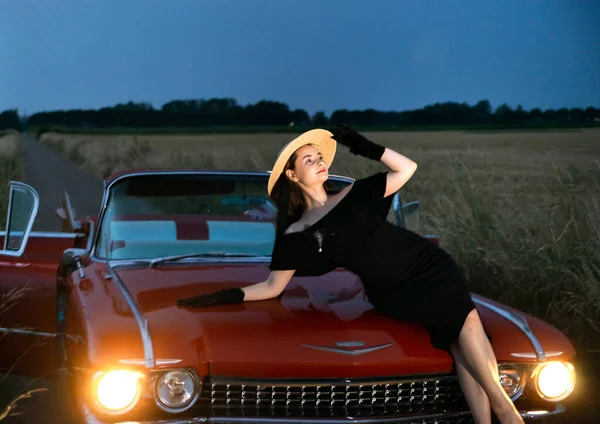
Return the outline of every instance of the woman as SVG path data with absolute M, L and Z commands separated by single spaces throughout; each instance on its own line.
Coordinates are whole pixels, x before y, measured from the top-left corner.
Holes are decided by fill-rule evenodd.
M 502 423 L 524 423 L 500 384 L 495 356 L 458 266 L 446 252 L 417 234 L 389 223 L 386 219 L 392 197 L 411 177 L 418 167 L 416 163 L 395 151 L 372 142 L 343 124 L 342 129 L 333 133 L 320 129 L 308 131 L 286 145 L 279 155 L 269 179 L 268 194 L 278 207 L 276 235 L 270 268 L 271 272 L 266 281 L 241 288 L 224 289 L 217 292 L 177 301 L 179 305 L 202 306 L 268 299 L 279 296 L 294 275 L 322 275 L 340 266 L 357 274 L 363 283 L 369 300 L 377 310 L 394 318 L 420 323 L 429 332 L 433 346 L 448 351 L 454 359 L 461 386 L 476 423 L 491 423 L 491 408 Z M 348 147 L 351 153 L 381 162 L 389 169 L 359 180 L 339 191 L 333 190 L 328 179 L 328 169 L 335 155 L 337 142 Z

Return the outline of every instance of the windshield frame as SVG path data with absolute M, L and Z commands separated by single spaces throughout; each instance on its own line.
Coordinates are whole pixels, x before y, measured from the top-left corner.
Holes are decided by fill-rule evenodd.
M 126 259 L 112 259 L 98 255 L 101 232 L 104 226 L 110 199 L 114 186 L 126 179 L 153 176 L 183 176 L 187 175 L 192 176 L 214 176 L 265 177 L 265 194 L 267 182 L 271 172 L 266 171 L 197 171 L 157 170 L 153 171 L 134 172 L 122 175 L 112 180 L 109 184 L 105 186 L 97 223 L 93 237 L 92 248 L 90 252 L 90 258 L 96 262 L 116 264 L 148 262 L 154 258 Z M 244 257 L 216 258 L 195 258 L 187 259 L 183 262 L 193 261 L 208 262 L 221 262 L 225 260 L 237 262 L 270 262 L 271 255 L 266 256 Z M 355 180 L 348 177 L 337 175 L 330 175 L 330 180 L 341 183 L 352 184 Z

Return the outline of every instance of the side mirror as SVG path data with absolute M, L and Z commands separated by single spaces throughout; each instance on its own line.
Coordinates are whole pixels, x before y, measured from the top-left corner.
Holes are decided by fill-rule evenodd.
M 393 199 L 393 206 L 394 214 L 396 222 L 396 226 L 404 228 L 405 226 L 405 222 L 403 213 L 402 202 L 401 198 L 400 191 L 399 191 L 394 194 Z
M 69 248 L 64 251 L 61 260 L 59 268 L 59 273 L 62 277 L 66 277 L 66 275 L 75 270 L 79 270 L 79 274 L 80 278 L 86 277 L 83 271 L 83 267 L 88 265 L 90 263 L 89 252 L 88 250 L 80 248 Z
M 13 256 L 18 257 L 22 255 L 25 249 L 36 216 L 39 208 L 39 196 L 36 190 L 24 183 L 11 181 L 9 185 L 9 201 L 7 213 L 6 226 L 3 248 L 0 252 L 1 255 Z
M 424 237 L 424 232 L 422 224 L 420 217 L 420 205 L 418 201 L 413 201 L 402 206 L 405 228 L 410 230 Z
M 424 231 L 422 225 L 420 217 L 420 211 L 419 209 L 420 205 L 418 201 L 414 201 L 403 205 L 401 199 L 400 190 L 393 196 L 393 208 L 397 226 L 408 229 L 420 235 L 424 235 Z

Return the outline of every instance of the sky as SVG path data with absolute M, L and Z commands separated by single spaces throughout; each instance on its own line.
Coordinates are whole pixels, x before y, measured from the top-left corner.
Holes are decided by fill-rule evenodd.
M 60 109 L 97 108 L 131 101 L 151 103 L 157 109 L 170 100 L 233 97 L 243 106 L 265 99 L 279 101 L 312 114 L 320 110 L 329 114 L 339 108 L 407 111 L 437 102 L 451 101 L 473 103 L 487 98 L 494 108 L 504 103 L 525 108 L 600 107 L 600 2 L 577 0 L 409 0 L 100 0 L 0 0 L 0 111 L 16 107 L 21 114 Z

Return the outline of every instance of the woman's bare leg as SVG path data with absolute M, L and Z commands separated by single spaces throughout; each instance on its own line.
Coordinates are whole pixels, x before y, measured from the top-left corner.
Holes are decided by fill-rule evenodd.
M 514 405 L 502 387 L 499 380 L 496 360 L 478 314 L 477 310 L 473 310 L 469 314 L 459 335 L 457 344 L 463 357 L 473 373 L 473 375 L 486 392 L 490 402 L 491 407 L 502 424 L 523 424 L 524 422 Z
M 473 376 L 472 371 L 463 356 L 457 343 L 450 346 L 453 357 L 455 361 L 459 381 L 467 402 L 476 424 L 491 424 L 491 412 L 489 399 L 485 391 Z

